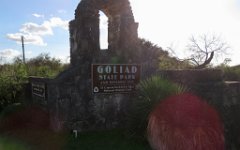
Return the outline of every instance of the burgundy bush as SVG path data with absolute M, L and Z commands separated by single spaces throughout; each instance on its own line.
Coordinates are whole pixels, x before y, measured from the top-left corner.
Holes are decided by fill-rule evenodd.
M 184 94 L 178 95 L 170 97 L 158 104 L 152 112 L 149 117 L 148 128 L 148 139 L 153 149 L 160 150 L 224 150 L 224 138 L 223 125 L 217 112 L 214 108 L 209 105 L 203 100 L 198 97 L 191 94 L 186 93 Z

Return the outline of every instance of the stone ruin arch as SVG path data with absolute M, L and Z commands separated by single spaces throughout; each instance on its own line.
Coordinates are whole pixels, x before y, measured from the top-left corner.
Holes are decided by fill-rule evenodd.
M 99 11 L 102 11 L 108 18 L 108 57 L 115 56 L 119 56 L 124 55 L 124 49 L 133 45 L 137 42 L 138 38 L 138 32 L 137 34 L 138 24 L 134 20 L 134 18 L 129 1 L 127 0 L 82 0 L 75 11 L 75 19 L 69 23 L 70 31 L 70 47 L 71 65 L 82 63 L 83 61 L 87 61 L 94 62 L 99 61 L 99 58 L 101 55 L 99 40 L 100 29 L 99 28 Z
M 111 57 L 120 57 L 127 58 L 120 63 L 136 63 L 127 59 L 131 57 L 129 53 L 129 48 L 136 46 L 139 39 L 137 31 L 138 25 L 134 20 L 133 14 L 128 0 L 81 0 L 75 11 L 75 19 L 69 22 L 70 42 L 70 66 L 55 78 L 47 81 L 39 80 L 41 81 L 36 80 L 37 83 L 42 82 L 46 85 L 47 94 L 46 103 L 50 116 L 50 122 L 51 126 L 54 130 L 69 129 L 75 129 L 80 131 L 112 128 L 125 125 L 126 115 L 130 108 L 130 95 L 125 94 L 94 95 L 92 92 L 91 65 L 98 63 L 104 64 L 111 63 Z M 99 11 L 102 11 L 108 18 L 108 50 L 104 51 L 100 50 L 99 36 L 100 32 L 99 26 L 100 20 Z

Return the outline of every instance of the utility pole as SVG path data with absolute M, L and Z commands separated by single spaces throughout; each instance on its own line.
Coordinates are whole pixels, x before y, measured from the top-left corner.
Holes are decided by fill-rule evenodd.
M 21 36 L 22 48 L 23 58 L 23 62 L 25 65 L 25 55 L 24 42 L 24 36 Z

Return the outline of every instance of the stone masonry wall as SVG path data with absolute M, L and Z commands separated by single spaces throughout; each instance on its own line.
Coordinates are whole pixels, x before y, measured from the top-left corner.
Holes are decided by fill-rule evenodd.
M 138 40 L 138 32 L 137 34 L 138 25 L 135 21 L 132 12 L 130 4 L 128 0 L 81 0 L 75 11 L 75 19 L 69 22 L 70 42 L 70 52 L 71 62 L 70 67 L 61 73 L 54 79 L 45 81 L 33 78 L 29 81 L 32 83 L 39 83 L 39 88 L 35 90 L 41 93 L 42 84 L 46 85 L 46 102 L 44 106 L 49 112 L 51 125 L 53 129 L 57 131 L 62 129 L 84 131 L 90 130 L 105 129 L 124 127 L 126 123 L 126 117 L 132 106 L 132 97 L 135 94 L 121 94 L 101 95 L 92 93 L 91 68 L 91 64 L 103 64 L 114 63 L 131 64 L 129 63 L 143 64 L 144 62 L 134 57 L 139 52 L 135 51 Z M 157 72 L 153 69 L 145 66 L 142 72 L 144 78 L 152 74 L 156 74 L 164 76 L 173 81 L 185 85 L 193 93 L 204 98 L 219 111 L 224 121 L 228 141 L 230 148 L 232 140 L 237 143 L 239 136 L 239 130 L 235 125 L 239 126 L 238 116 L 234 115 L 239 109 L 240 101 L 240 84 L 237 82 L 224 82 L 222 77 L 223 73 L 219 70 L 162 70 Z M 108 18 L 108 50 L 100 50 L 99 37 L 99 11 L 103 11 Z M 34 101 L 38 98 L 33 97 Z
M 47 99 L 47 107 L 50 114 L 52 128 L 57 131 L 59 130 L 66 129 L 70 130 L 74 129 L 81 131 L 104 129 L 108 129 L 122 127 L 126 126 L 126 117 L 132 106 L 132 97 L 135 94 L 119 94 L 99 95 L 101 94 L 93 95 L 90 91 L 91 80 L 78 80 L 82 73 L 80 68 L 70 70 L 72 76 L 62 73 L 55 79 L 47 83 L 48 94 Z M 184 85 L 192 93 L 203 98 L 211 105 L 217 109 L 221 116 L 225 127 L 225 135 L 228 150 L 239 148 L 240 134 L 240 83 L 236 81 L 223 81 L 222 78 L 223 73 L 219 70 L 162 70 L 156 73 L 165 77 L 174 82 Z M 47 81 L 43 79 L 38 79 L 31 78 L 31 82 L 44 83 Z M 90 87 L 84 87 L 87 83 Z M 64 81 L 66 82 L 59 82 Z
M 128 0 L 116 0 L 112 1 L 100 0 L 81 0 L 75 11 L 75 19 L 69 22 L 70 38 L 70 50 L 71 62 L 70 67 L 60 74 L 54 79 L 48 82 L 48 106 L 50 114 L 52 127 L 56 130 L 65 129 L 75 129 L 81 131 L 112 128 L 122 126 L 124 126 L 124 122 L 128 111 L 131 94 L 96 95 L 92 93 L 91 74 L 91 65 L 100 63 L 101 64 L 111 63 L 112 58 L 125 58 L 123 62 L 124 64 L 128 64 L 128 52 L 125 48 L 133 47 L 138 39 L 137 31 L 138 25 L 134 20 L 130 4 Z M 109 45 L 107 50 L 100 50 L 99 41 L 99 11 L 104 12 L 108 18 L 108 41 Z
M 226 147 L 227 150 L 234 150 L 240 148 L 240 81 L 223 81 L 223 72 L 220 70 L 166 70 L 164 71 L 159 71 L 158 74 L 166 77 L 174 82 L 181 84 L 187 87 L 190 92 L 205 99 L 209 104 L 216 108 L 219 113 L 224 124 L 225 133 Z

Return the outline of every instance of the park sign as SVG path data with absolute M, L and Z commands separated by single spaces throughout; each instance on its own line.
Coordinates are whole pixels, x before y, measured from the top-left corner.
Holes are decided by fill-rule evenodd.
M 136 90 L 136 86 L 139 82 L 140 80 L 140 75 L 141 69 L 140 65 L 130 64 L 93 64 L 92 67 L 92 89 L 93 93 L 101 93 L 105 94 L 118 93 L 127 93 L 132 92 Z
M 46 93 L 45 84 L 43 83 L 32 83 L 32 95 L 37 96 L 37 97 L 45 99 Z

